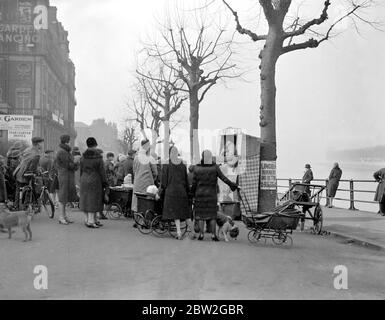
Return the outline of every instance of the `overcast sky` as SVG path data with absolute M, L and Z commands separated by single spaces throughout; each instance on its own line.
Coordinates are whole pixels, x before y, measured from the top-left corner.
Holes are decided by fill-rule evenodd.
M 279 158 L 288 160 L 295 159 L 321 160 L 328 148 L 335 149 L 385 145 L 384 115 L 385 90 L 384 86 L 385 72 L 385 34 L 363 27 L 361 37 L 352 29 L 344 31 L 330 43 L 324 43 L 319 49 L 310 49 L 289 54 L 280 58 L 277 71 L 277 125 Z M 71 57 L 76 67 L 77 102 L 76 121 L 90 122 L 97 117 L 120 123 L 125 116 L 124 105 L 130 94 L 130 82 L 136 54 L 142 39 L 155 29 L 154 17 L 161 18 L 168 0 L 51 0 L 51 4 L 57 6 L 59 18 L 69 33 Z M 208 95 L 201 108 L 200 127 L 208 129 L 225 128 L 230 126 L 242 128 L 255 135 L 259 135 L 259 105 L 260 89 L 258 71 L 248 73 L 248 82 L 235 81 L 227 88 L 218 85 Z M 258 14 L 257 0 L 238 0 L 232 2 L 240 12 L 242 18 L 247 22 Z M 257 45 L 250 44 L 244 59 L 250 70 L 259 66 Z M 320 12 L 325 0 L 310 0 L 303 12 Z M 372 15 L 385 20 L 385 11 L 383 7 Z M 235 27 L 230 19 L 229 29 Z

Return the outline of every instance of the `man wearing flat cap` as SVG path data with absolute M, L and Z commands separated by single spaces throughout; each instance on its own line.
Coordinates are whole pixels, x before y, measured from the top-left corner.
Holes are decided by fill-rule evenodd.
M 59 191 L 58 195 L 59 199 L 59 209 L 60 213 L 59 222 L 60 224 L 67 225 L 73 222 L 68 219 L 66 211 L 66 204 L 69 203 L 78 201 L 78 197 L 76 193 L 75 180 L 75 172 L 78 168 L 78 164 L 74 163 L 74 157 L 71 152 L 70 141 L 70 135 L 64 135 L 60 137 L 60 142 L 59 149 L 56 156 L 54 163 L 58 173 Z
M 28 185 L 30 178 L 23 176 L 27 173 L 32 173 L 37 174 L 40 160 L 42 147 L 44 139 L 40 137 L 33 137 L 32 140 L 32 147 L 26 149 L 21 156 L 21 161 L 14 172 L 14 176 L 16 180 L 16 204 L 19 205 L 18 200 L 19 194 L 18 190 L 24 186 Z

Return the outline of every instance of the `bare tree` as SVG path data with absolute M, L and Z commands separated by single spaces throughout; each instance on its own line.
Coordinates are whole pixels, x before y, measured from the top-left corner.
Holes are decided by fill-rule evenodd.
M 123 151 L 126 154 L 130 151 L 134 150 L 134 146 L 137 141 L 138 141 L 137 130 L 136 126 L 134 125 L 133 121 L 128 120 L 127 122 L 126 120 L 126 125 L 122 133 L 122 137 L 121 144 Z
M 261 153 L 261 161 L 276 161 L 277 157 L 276 140 L 276 83 L 275 78 L 277 62 L 280 56 L 295 51 L 310 48 L 317 48 L 324 42 L 328 40 L 334 35 L 335 27 L 346 19 L 350 19 L 358 31 L 358 23 L 364 23 L 379 29 L 380 23 L 370 21 L 365 16 L 365 10 L 373 6 L 375 1 L 371 0 L 364 0 L 350 1 L 350 8 L 343 14 L 333 22 L 328 23 L 329 11 L 332 0 L 327 0 L 319 1 L 322 6 L 320 16 L 313 19 L 303 21 L 299 16 L 290 21 L 288 13 L 293 0 L 258 0 L 268 26 L 268 30 L 266 34 L 260 34 L 244 27 L 241 23 L 238 13 L 229 5 L 228 0 L 222 0 L 225 6 L 229 9 L 235 20 L 236 25 L 236 29 L 240 34 L 248 36 L 253 42 L 263 41 L 264 45 L 259 55 L 261 61 L 260 68 L 261 97 L 260 116 L 261 140 L 262 140 Z M 276 191 L 266 190 L 260 190 L 259 197 L 259 210 L 263 212 L 272 209 L 276 200 Z M 299 42 L 294 42 L 297 38 Z
M 210 89 L 222 79 L 240 77 L 236 72 L 236 66 L 232 61 L 233 53 L 231 49 L 233 34 L 230 38 L 226 37 L 226 33 L 224 29 L 216 29 L 207 22 L 201 22 L 198 31 L 192 30 L 188 30 L 180 23 L 174 22 L 174 26 L 170 21 L 170 24 L 161 35 L 163 45 L 152 45 L 147 48 L 148 55 L 159 60 L 176 75 L 182 80 L 185 86 L 178 89 L 187 93 L 189 98 L 190 108 L 190 145 L 191 161 L 196 162 L 199 156 L 199 148 L 197 136 L 197 131 L 199 127 L 199 116 L 200 106 Z

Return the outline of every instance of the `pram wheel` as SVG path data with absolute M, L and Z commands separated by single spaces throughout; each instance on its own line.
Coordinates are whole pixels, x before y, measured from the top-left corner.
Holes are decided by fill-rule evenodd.
M 261 238 L 261 232 L 257 230 L 251 230 L 248 234 L 248 238 L 249 242 L 254 243 L 259 242 Z
M 319 205 L 315 207 L 314 214 L 313 227 L 312 229 L 314 233 L 319 235 L 320 234 L 322 233 L 323 223 L 323 214 L 321 206 L 319 206 Z
M 284 244 L 289 246 L 290 248 L 293 244 L 293 241 L 291 236 L 290 236 L 285 233 L 281 232 L 277 232 L 272 236 L 272 240 L 275 245 L 284 245 Z
M 168 231 L 167 224 L 166 222 L 162 220 L 162 216 L 157 216 L 152 220 L 150 228 L 154 233 L 155 235 L 162 236 Z
M 134 216 L 134 220 L 137 225 L 137 230 L 138 228 L 139 232 L 146 235 L 151 233 L 152 231 L 152 230 L 149 224 L 145 218 L 139 213 L 135 213 Z
M 120 218 L 122 214 L 122 209 L 120 205 L 116 203 L 112 203 L 112 204 L 106 206 L 106 216 L 111 219 L 114 220 L 120 219 Z

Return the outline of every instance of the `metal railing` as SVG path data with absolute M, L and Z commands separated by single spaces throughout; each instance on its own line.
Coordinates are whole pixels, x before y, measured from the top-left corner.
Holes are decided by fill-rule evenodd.
M 356 203 L 373 204 L 378 204 L 378 202 L 367 200 L 360 199 L 356 199 L 356 194 L 371 194 L 373 195 L 372 199 L 374 199 L 375 191 L 378 183 L 374 180 L 357 180 L 351 179 L 349 180 L 340 180 L 340 186 L 344 183 L 348 183 L 348 189 L 344 188 L 338 188 L 337 191 L 345 192 L 349 192 L 349 198 L 345 198 L 335 197 L 334 200 L 349 202 L 349 210 L 358 210 L 355 205 Z M 283 182 L 288 182 L 288 185 L 277 185 L 278 188 L 284 188 L 289 190 L 293 184 L 293 183 L 302 181 L 300 179 L 277 179 L 278 183 Z M 372 190 L 362 189 L 355 189 L 355 187 L 358 183 L 362 184 L 365 183 L 369 183 L 374 185 Z M 313 179 L 312 183 L 316 182 L 317 184 L 321 184 L 326 186 L 327 189 L 329 183 L 329 179 Z M 329 204 L 329 200 L 325 193 L 325 195 L 320 195 L 320 199 L 325 199 L 326 201 L 325 205 L 328 206 Z

